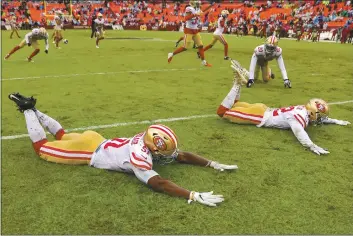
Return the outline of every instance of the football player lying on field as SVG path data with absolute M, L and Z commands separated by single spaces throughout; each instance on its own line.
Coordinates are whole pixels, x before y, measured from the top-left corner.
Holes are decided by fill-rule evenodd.
M 234 72 L 234 82 L 233 86 L 218 108 L 217 113 L 219 116 L 232 122 L 240 124 L 248 124 L 257 125 L 257 127 L 271 127 L 283 129 L 291 129 L 296 137 L 302 145 L 318 155 L 323 154 L 329 154 L 327 150 L 316 145 L 312 142 L 305 130 L 309 123 L 314 125 L 321 124 L 330 124 L 347 125 L 351 122 L 328 118 L 329 111 L 329 107 L 327 103 L 321 99 L 313 98 L 305 105 L 299 105 L 280 108 L 268 108 L 265 104 L 259 103 L 251 104 L 239 101 L 240 96 L 241 86 L 247 82 L 243 75 L 243 69 L 237 61 L 233 60 L 231 66 Z
M 168 163 L 174 160 L 184 163 L 213 168 L 219 171 L 237 169 L 237 165 L 225 165 L 188 152 L 179 151 L 177 138 L 174 132 L 166 126 L 162 125 L 152 125 L 148 127 L 146 131 L 140 133 L 131 138 L 121 138 L 107 139 L 96 132 L 92 131 L 86 131 L 82 133 L 66 133 L 62 127 L 56 120 L 41 112 L 35 108 L 36 100 L 32 97 L 28 98 L 23 96 L 18 93 L 9 94 L 9 99 L 16 103 L 19 110 L 24 113 L 27 129 L 35 151 L 42 159 L 51 162 L 76 165 L 77 164 L 85 164 L 97 168 L 135 174 L 138 179 L 146 184 L 156 191 L 163 192 L 173 196 L 182 197 L 188 199 L 188 202 L 196 201 L 209 206 L 214 206 L 224 201 L 223 195 L 213 195 L 213 192 L 200 192 L 190 191 L 178 186 L 172 182 L 161 177 L 152 168 L 153 162 Z M 44 128 L 46 128 L 56 139 L 56 141 L 48 142 Z

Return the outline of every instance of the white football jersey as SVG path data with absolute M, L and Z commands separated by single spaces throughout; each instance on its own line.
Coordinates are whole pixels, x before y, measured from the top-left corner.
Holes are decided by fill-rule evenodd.
M 258 63 L 260 64 L 262 62 L 266 61 L 270 61 L 274 59 L 276 59 L 282 55 L 282 50 L 281 48 L 277 46 L 277 48 L 274 52 L 270 53 L 266 53 L 265 51 L 265 47 L 264 45 L 260 45 L 254 49 L 254 55 L 256 55 Z
M 219 18 L 217 22 L 217 27 L 215 31 L 214 30 L 214 35 L 222 35 L 224 31 L 224 26 L 226 22 L 224 21 L 226 21 L 222 16 L 220 17 Z
M 146 183 L 152 177 L 159 174 L 152 170 L 153 163 L 152 160 L 152 156 L 148 148 L 144 145 L 143 138 L 145 134 L 144 132 L 134 136 L 133 138 L 122 138 L 108 139 L 101 143 L 94 153 L 91 160 L 90 165 L 96 168 L 124 172 L 129 173 L 133 173 L 142 181 Z
M 100 21 L 98 18 L 96 20 L 95 18 L 95 22 L 94 20 L 96 28 L 98 29 L 102 29 L 104 25 L 104 21 L 103 17 Z
M 185 27 L 189 29 L 196 29 L 197 31 L 198 27 L 198 16 L 197 18 L 196 16 L 186 21 L 186 25 Z M 188 6 L 185 11 L 187 13 L 196 14 L 197 12 L 194 7 Z
M 283 129 L 287 129 L 291 128 L 290 122 L 297 122 L 304 128 L 308 127 L 309 121 L 309 117 L 308 112 L 305 107 L 306 106 L 300 105 L 296 105 L 298 106 L 292 106 L 281 108 L 268 108 L 265 113 L 262 122 L 257 126 L 260 127 L 262 126 L 267 127 L 271 127 Z
M 298 106 L 293 106 L 281 108 L 268 108 L 265 113 L 262 122 L 257 127 L 271 127 L 283 129 L 291 129 L 293 133 L 301 144 L 305 147 L 310 147 L 314 144 L 308 135 L 305 130 L 309 123 L 309 117 L 308 112 L 305 107 L 306 106 L 300 105 L 296 105 Z

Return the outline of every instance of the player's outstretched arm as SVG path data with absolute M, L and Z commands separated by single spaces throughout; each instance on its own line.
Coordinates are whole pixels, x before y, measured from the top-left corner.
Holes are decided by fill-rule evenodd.
M 166 179 L 161 178 L 158 174 L 149 179 L 147 183 L 154 191 L 167 193 L 168 194 L 172 196 L 181 197 L 182 197 L 189 200 L 188 201 L 189 205 L 192 201 L 195 201 L 205 205 L 212 206 L 217 206 L 217 204 L 223 202 L 224 200 L 223 195 L 213 195 L 213 192 L 209 192 L 201 193 L 193 191 L 189 191 L 185 189 Z
M 323 119 L 323 123 L 326 124 L 335 124 L 345 126 L 351 124 L 349 121 L 340 120 L 336 119 L 328 118 L 328 117 L 325 119 Z
M 231 170 L 238 169 L 238 166 L 236 165 L 228 165 L 217 163 L 219 162 L 209 160 L 201 156 L 188 152 L 179 151 L 178 155 L 176 158 L 177 161 L 181 163 L 191 164 L 206 167 L 211 167 L 217 170 L 223 171 L 226 170 Z

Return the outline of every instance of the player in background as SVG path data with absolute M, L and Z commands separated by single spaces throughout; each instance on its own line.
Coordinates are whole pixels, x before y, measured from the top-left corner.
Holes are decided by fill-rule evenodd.
M 266 39 L 265 44 L 256 47 L 252 56 L 250 64 L 250 68 L 248 74 L 249 79 L 247 83 L 247 87 L 251 87 L 254 83 L 254 80 L 258 78 L 259 71 L 261 67 L 263 82 L 269 82 L 270 78 L 274 78 L 274 75 L 269 67 L 268 62 L 274 59 L 276 59 L 279 67 L 281 71 L 284 82 L 284 86 L 290 88 L 292 87 L 289 79 L 288 78 L 283 59 L 282 54 L 282 49 L 278 45 L 278 40 L 274 34 Z
M 104 39 L 104 22 L 103 15 L 100 13 L 97 14 L 97 19 L 94 20 L 95 24 L 96 32 L 96 48 L 99 48 L 99 41 Z
M 31 46 L 35 49 L 29 57 L 27 57 L 27 61 L 29 62 L 33 62 L 32 58 L 40 52 L 38 40 L 44 40 L 45 42 L 45 53 L 48 54 L 49 45 L 48 40 L 49 40 L 49 36 L 45 29 L 43 28 L 34 28 L 32 31 L 26 34 L 24 39 L 22 40 L 20 44 L 16 46 L 6 55 L 4 59 L 7 60 L 14 53 L 18 50 L 22 48 L 26 45 Z
M 214 30 L 213 38 L 212 42 L 204 48 L 204 51 L 206 51 L 213 47 L 217 41 L 220 41 L 224 46 L 224 60 L 228 60 L 230 59 L 228 56 L 228 44 L 226 40 L 223 35 L 224 29 L 229 13 L 227 10 L 222 10 L 221 15 L 218 20 L 217 23 L 217 27 L 215 31 Z
M 16 16 L 12 16 L 14 17 L 10 18 L 10 23 L 9 21 L 11 29 L 10 39 L 12 39 L 13 34 L 16 33 L 17 37 L 20 38 L 18 31 L 18 26 L 16 20 Z
M 237 165 L 226 165 L 213 161 L 209 160 L 197 155 L 179 150 L 177 137 L 173 131 L 167 126 L 157 124 L 149 126 L 146 131 L 140 133 L 131 138 L 121 138 L 107 139 L 96 132 L 92 131 L 86 131 L 82 134 L 78 133 L 65 133 L 64 129 L 56 120 L 41 112 L 35 108 L 36 100 L 32 97 L 28 98 L 23 96 L 18 93 L 9 94 L 9 99 L 16 103 L 19 110 L 24 113 L 27 129 L 35 151 L 41 158 L 47 161 L 56 163 L 76 165 L 82 164 L 101 169 L 116 171 L 133 174 L 141 181 L 151 187 L 154 191 L 167 193 L 172 196 L 187 198 L 189 203 L 195 201 L 210 206 L 215 206 L 224 200 L 223 195 L 213 195 L 213 192 L 200 192 L 190 191 L 179 186 L 170 181 L 159 176 L 159 174 L 152 169 L 154 163 L 166 164 L 175 161 L 182 163 L 197 165 L 203 167 L 210 167 L 220 171 L 227 170 L 238 169 Z M 48 142 L 44 128 L 45 128 L 55 137 L 56 141 Z
M 93 35 L 94 37 L 96 32 L 95 21 L 97 18 L 95 14 L 92 15 L 91 26 L 91 32 L 92 30 L 91 35 L 91 39 L 93 39 Z
M 199 18 L 201 14 L 203 14 L 202 10 L 198 11 L 195 9 L 200 8 L 201 2 L 197 0 L 190 0 L 188 8 L 187 6 L 185 12 L 185 16 L 184 41 L 184 45 L 178 48 L 172 53 L 168 53 L 168 62 L 169 64 L 172 60 L 174 55 L 176 55 L 187 50 L 188 49 L 192 41 L 195 43 L 198 48 L 198 50 L 203 65 L 207 67 L 211 67 L 212 65 L 208 63 L 205 59 L 202 40 L 199 31 Z M 205 9 L 205 11 L 209 10 L 212 6 L 211 4 L 210 6 Z
M 52 36 L 54 37 L 54 41 L 56 48 L 56 49 L 60 49 L 59 44 L 62 39 L 63 41 L 62 31 L 64 28 L 64 20 L 61 11 L 57 11 L 57 15 L 55 15 L 54 19 L 55 23 L 53 35 Z
M 296 30 L 296 34 L 297 40 L 299 42 L 302 36 L 302 32 L 304 23 L 302 19 L 300 17 L 298 21 L 295 25 Z
M 265 104 L 259 103 L 251 104 L 239 101 L 240 98 L 241 86 L 247 82 L 244 76 L 243 69 L 237 61 L 232 60 L 232 64 L 231 66 L 234 72 L 234 82 L 233 86 L 218 108 L 217 113 L 219 116 L 234 123 L 241 124 L 248 124 L 257 125 L 257 127 L 267 127 L 285 129 L 291 129 L 296 137 L 302 145 L 318 155 L 323 154 L 328 154 L 328 151 L 314 144 L 304 129 L 310 124 L 316 125 L 321 124 L 330 124 L 347 125 L 351 122 L 328 118 L 329 111 L 329 107 L 327 103 L 321 99 L 313 98 L 305 105 L 292 106 L 281 108 L 268 108 Z

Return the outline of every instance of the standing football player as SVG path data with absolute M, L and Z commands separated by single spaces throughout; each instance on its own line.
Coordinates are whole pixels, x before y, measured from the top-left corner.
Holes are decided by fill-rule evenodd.
M 224 60 L 228 60 L 230 59 L 228 56 L 228 44 L 226 40 L 223 35 L 224 29 L 229 13 L 227 10 L 222 10 L 221 15 L 218 20 L 217 23 L 217 27 L 215 31 L 214 32 L 212 42 L 204 48 L 204 51 L 206 51 L 213 47 L 217 41 L 220 41 L 224 46 Z
M 60 41 L 63 39 L 62 32 L 62 31 L 64 28 L 64 20 L 61 11 L 58 11 L 54 18 L 55 23 L 53 35 L 54 37 L 54 42 L 57 50 L 58 49 L 62 49 L 59 46 Z
M 244 70 L 237 61 L 232 60 L 232 64 L 231 66 L 234 72 L 234 82 L 233 86 L 218 108 L 217 113 L 219 116 L 232 122 L 239 124 L 246 124 L 257 125 L 257 127 L 268 127 L 284 129 L 291 129 L 298 140 L 302 145 L 318 155 L 323 154 L 328 154 L 329 152 L 325 149 L 318 146 L 312 142 L 305 130 L 306 127 L 310 124 L 316 125 L 321 124 L 330 124 L 347 125 L 351 122 L 328 118 L 329 111 L 329 107 L 327 103 L 321 99 L 313 98 L 305 105 L 301 105 L 278 108 L 268 108 L 265 104 L 259 103 L 251 104 L 239 101 L 240 97 L 241 86 L 247 82 L 244 76 Z
M 141 181 L 152 188 L 154 191 L 167 193 L 172 196 L 187 198 L 189 203 L 193 201 L 210 206 L 215 206 L 224 201 L 223 195 L 213 195 L 213 192 L 200 192 L 190 191 L 179 186 L 170 181 L 159 176 L 159 174 L 152 169 L 153 163 L 157 163 L 166 164 L 174 161 L 206 167 L 210 167 L 220 171 L 238 169 L 237 165 L 226 165 L 213 161 L 209 160 L 197 155 L 179 150 L 177 137 L 173 131 L 168 127 L 163 125 L 157 124 L 149 126 L 145 131 L 138 134 L 131 138 L 121 138 L 107 139 L 96 132 L 92 131 L 86 131 L 82 133 L 65 133 L 64 129 L 56 120 L 41 112 L 35 108 L 36 100 L 32 97 L 28 98 L 23 96 L 18 93 L 9 94 L 9 99 L 16 103 L 19 110 L 24 113 L 27 129 L 35 151 L 41 158 L 47 161 L 56 163 L 76 165 L 82 164 L 101 169 L 116 171 L 133 174 Z M 44 128 L 45 128 L 55 137 L 56 141 L 48 142 Z
M 48 40 L 49 36 L 45 29 L 43 28 L 35 28 L 30 32 L 26 34 L 24 40 L 22 40 L 20 44 L 16 46 L 6 55 L 4 59 L 6 60 L 10 58 L 10 56 L 18 50 L 22 48 L 26 45 L 31 46 L 35 49 L 29 57 L 27 57 L 27 61 L 29 62 L 33 62 L 32 58 L 40 52 L 38 40 L 44 40 L 45 42 L 45 53 L 48 54 L 49 45 Z
M 254 79 L 258 79 L 259 70 L 261 67 L 263 82 L 269 82 L 270 78 L 274 78 L 274 75 L 269 67 L 268 62 L 274 59 L 276 59 L 279 67 L 281 71 L 284 82 L 284 86 L 290 88 L 292 87 L 289 79 L 288 78 L 283 59 L 282 54 L 282 49 L 278 45 L 278 38 L 274 35 L 267 38 L 265 44 L 259 46 L 255 48 L 254 52 L 251 59 L 249 73 L 249 79 L 247 83 L 247 87 L 251 87 L 254 83 Z
M 16 33 L 17 37 L 20 38 L 18 31 L 18 26 L 16 20 L 16 16 L 13 16 L 10 20 L 9 24 L 10 23 L 11 30 L 10 39 L 12 39 L 13 34 Z
M 95 24 L 96 32 L 96 48 L 99 48 L 99 41 L 104 39 L 104 22 L 103 15 L 100 13 L 97 14 L 97 19 L 94 20 Z
M 201 11 L 197 11 L 196 8 L 200 8 L 201 2 L 197 0 L 190 0 L 188 8 L 187 6 L 185 12 L 185 16 L 184 41 L 184 45 L 178 48 L 172 53 L 168 53 L 168 62 L 169 64 L 172 60 L 174 55 L 176 55 L 187 50 L 189 47 L 192 41 L 196 44 L 203 65 L 207 67 L 211 67 L 212 65 L 208 63 L 205 59 L 204 51 L 203 49 L 203 45 L 199 31 L 198 24 L 199 26 L 199 16 L 204 13 Z M 206 11 L 210 9 L 212 5 L 211 5 L 204 10 Z
M 97 18 L 95 14 L 92 15 L 91 26 L 91 37 L 89 38 L 93 39 L 93 36 L 95 36 L 96 29 L 95 24 L 95 19 Z

